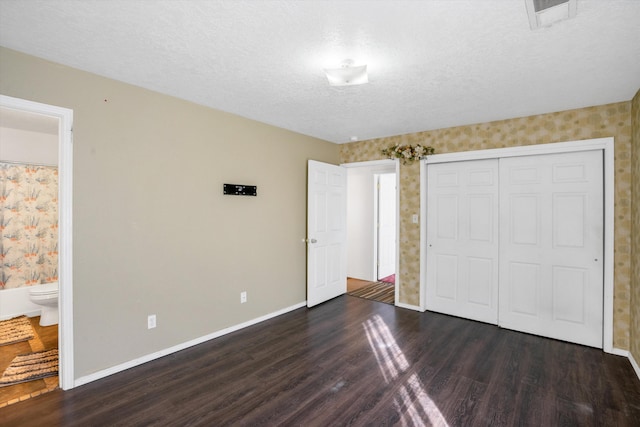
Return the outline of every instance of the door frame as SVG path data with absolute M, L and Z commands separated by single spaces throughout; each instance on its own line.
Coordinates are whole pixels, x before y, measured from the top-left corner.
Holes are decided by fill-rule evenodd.
M 0 106 L 12 109 L 59 118 L 58 136 L 59 207 L 58 211 L 59 219 L 59 273 L 58 277 L 59 287 L 58 303 L 59 307 L 58 344 L 60 350 L 59 371 L 59 386 L 64 390 L 68 390 L 74 387 L 73 300 L 72 217 L 73 163 L 73 110 L 66 108 L 0 95 Z
M 493 149 L 479 150 L 431 155 L 420 163 L 420 184 L 426 183 L 427 164 L 461 161 L 536 155 L 598 150 L 603 150 L 604 227 L 603 302 L 603 350 L 608 353 L 624 355 L 625 351 L 613 348 L 613 311 L 614 281 L 614 236 L 615 226 L 614 203 L 614 182 L 615 178 L 614 151 L 614 137 L 583 140 Z M 426 204 L 427 186 L 421 184 L 420 198 L 421 202 L 420 247 L 420 311 L 426 311 L 426 248 L 426 226 L 427 208 Z
M 364 161 L 360 162 L 344 163 L 339 166 L 347 168 L 386 166 L 395 165 L 396 187 L 396 234 L 395 238 L 396 242 L 395 259 L 395 273 L 396 271 L 394 290 L 394 303 L 397 307 L 399 303 L 400 276 L 399 271 L 400 260 L 399 262 L 400 215 L 400 164 L 399 159 L 384 159 L 386 160 Z M 376 249 L 377 243 L 374 243 L 374 252 Z M 374 253 L 374 258 L 378 255 Z M 377 274 L 377 269 L 375 269 L 375 273 Z M 347 193 L 347 200 L 349 196 Z M 373 211 L 371 215 L 375 214 Z

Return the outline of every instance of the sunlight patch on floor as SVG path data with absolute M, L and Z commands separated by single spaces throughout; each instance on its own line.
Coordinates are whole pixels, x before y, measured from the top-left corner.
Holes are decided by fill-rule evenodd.
M 437 406 L 429 396 L 417 374 L 413 373 L 405 383 L 400 385 L 399 393 L 394 402 L 400 414 L 402 414 L 401 423 L 408 426 L 421 426 L 425 425 L 444 426 L 448 427 L 448 424 Z M 397 380 L 398 376 L 411 368 L 401 349 L 397 344 L 385 322 L 379 315 L 375 315 L 372 319 L 368 319 L 363 325 L 369 343 L 373 351 L 386 383 L 390 384 Z

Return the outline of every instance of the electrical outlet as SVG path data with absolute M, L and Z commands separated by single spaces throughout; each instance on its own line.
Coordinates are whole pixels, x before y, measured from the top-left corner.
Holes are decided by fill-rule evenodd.
M 242 291 L 240 295 L 240 302 L 242 303 L 246 303 L 247 301 L 247 293 L 246 291 Z
M 156 327 L 156 315 L 154 314 L 148 316 L 148 329 L 151 329 Z
M 416 223 L 417 225 L 419 218 L 417 214 L 413 214 L 415 215 L 412 215 L 412 221 L 415 225 Z

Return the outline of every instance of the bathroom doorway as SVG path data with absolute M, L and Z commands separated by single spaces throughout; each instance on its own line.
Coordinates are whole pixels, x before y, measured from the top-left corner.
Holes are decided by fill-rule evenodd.
M 72 133 L 73 111 L 69 109 L 6 96 L 0 94 L 0 125 L 5 124 L 8 119 L 13 121 L 12 127 L 21 127 L 24 132 L 32 132 L 36 129 L 29 129 L 29 126 L 37 126 L 33 119 L 39 117 L 49 122 L 57 122 L 57 130 L 53 130 L 57 135 L 58 168 L 57 172 L 58 188 L 58 218 L 57 222 L 58 236 L 57 253 L 58 251 L 57 274 L 59 287 L 58 296 L 59 318 L 57 330 L 57 335 L 59 354 L 59 367 L 58 386 L 65 390 L 73 388 L 74 384 L 73 361 L 73 340 L 72 249 Z M 47 337 L 43 341 L 51 341 L 51 335 L 47 333 Z

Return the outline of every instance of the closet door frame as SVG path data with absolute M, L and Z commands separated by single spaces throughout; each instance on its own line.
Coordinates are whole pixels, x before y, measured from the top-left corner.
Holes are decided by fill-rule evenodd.
M 603 302 L 603 350 L 608 353 L 624 355 L 626 351 L 613 348 L 613 306 L 614 284 L 614 188 L 614 137 L 594 139 L 494 149 L 481 150 L 431 155 L 421 162 L 420 177 L 421 189 L 420 260 L 420 311 L 426 311 L 426 259 L 427 191 L 426 179 L 427 175 L 427 164 L 444 163 L 459 161 L 502 158 L 531 155 L 552 154 L 596 150 L 602 150 L 603 154 L 604 225 L 604 272 L 603 283 L 604 287 Z

